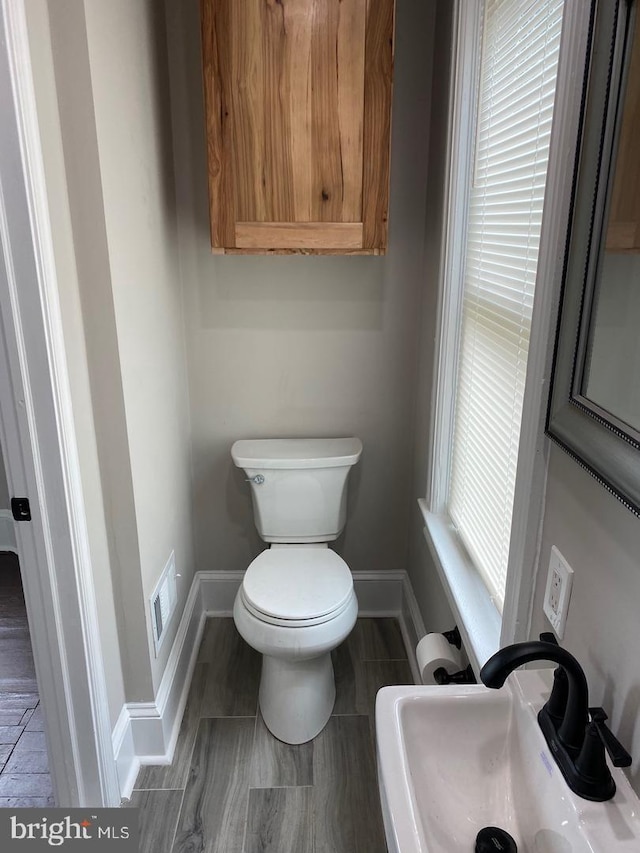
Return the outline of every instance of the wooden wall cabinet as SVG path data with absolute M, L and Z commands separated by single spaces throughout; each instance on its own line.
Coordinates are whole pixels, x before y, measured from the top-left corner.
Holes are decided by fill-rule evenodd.
M 393 55 L 394 0 L 201 0 L 202 42 L 212 248 L 215 253 L 382 254 L 386 251 L 389 187 L 390 131 Z

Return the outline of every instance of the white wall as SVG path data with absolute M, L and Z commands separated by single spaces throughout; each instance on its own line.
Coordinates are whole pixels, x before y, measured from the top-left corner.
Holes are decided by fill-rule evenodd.
M 574 570 L 573 589 L 563 646 L 573 653 L 583 665 L 589 685 L 591 705 L 603 705 L 609 715 L 611 728 L 635 758 L 630 775 L 635 790 L 640 794 L 640 678 L 638 655 L 640 647 L 640 521 L 563 451 L 553 446 L 550 454 L 546 500 L 539 570 L 535 593 L 531 637 L 550 627 L 541 610 L 551 546 L 555 544 Z
M 422 263 L 428 133 L 432 4 L 414 0 L 398 0 L 389 252 L 386 257 L 215 257 L 210 254 L 198 11 L 198 4 L 167 0 L 174 138 L 182 271 L 184 276 L 194 463 L 194 505 L 197 557 L 199 569 L 244 569 L 263 546 L 254 530 L 249 491 L 240 472 L 233 468 L 229 452 L 234 439 L 252 437 L 358 435 L 365 445 L 362 460 L 351 476 L 348 527 L 337 547 L 354 570 L 398 569 L 405 567 L 409 511 L 413 508 L 410 493 L 420 299 L 423 286 Z

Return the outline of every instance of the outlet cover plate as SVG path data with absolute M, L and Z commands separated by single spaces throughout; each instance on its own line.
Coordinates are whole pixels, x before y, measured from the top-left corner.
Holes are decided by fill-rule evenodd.
M 559 639 L 563 638 L 571 594 L 574 572 L 557 548 L 552 545 L 543 606 L 543 610 Z

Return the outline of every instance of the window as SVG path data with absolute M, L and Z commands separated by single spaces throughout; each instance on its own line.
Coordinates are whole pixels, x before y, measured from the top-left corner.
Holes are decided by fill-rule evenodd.
M 431 509 L 448 521 L 498 611 L 502 612 L 509 556 L 525 382 L 555 96 L 564 0 L 465 0 L 458 6 L 460 19 L 456 97 L 452 132 L 452 154 L 443 304 L 438 389 Z
M 563 7 L 563 0 L 486 0 L 484 13 L 474 150 L 468 208 L 463 298 L 448 509 L 462 540 L 500 610 L 504 600 L 521 419 L 554 100 Z

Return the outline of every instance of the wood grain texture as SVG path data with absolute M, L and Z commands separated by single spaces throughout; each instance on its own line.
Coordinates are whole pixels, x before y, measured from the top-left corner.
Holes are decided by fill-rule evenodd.
M 253 759 L 251 777 L 251 786 L 257 788 L 267 788 L 287 786 L 304 786 L 313 784 L 313 742 L 294 745 L 286 744 L 276 739 L 268 730 L 260 714 L 258 714 L 253 751 Z
M 0 709 L 4 711 L 19 710 L 24 715 L 27 710 L 35 708 L 39 701 L 39 695 L 36 693 L 26 693 L 4 692 L 0 692 Z
M 240 637 L 231 618 L 207 620 L 197 662 L 206 663 L 205 682 L 200 711 L 202 717 L 233 716 L 255 716 L 257 710 L 259 685 L 261 666 L 261 655 L 253 649 Z
M 261 223 L 237 222 L 235 230 L 235 243 L 237 247 L 249 249 L 266 248 L 296 249 L 317 247 L 322 248 L 331 247 L 335 249 L 362 249 L 363 231 L 361 223 L 322 222 L 324 223 L 265 222 Z
M 6 763 L 4 773 L 30 774 L 49 774 L 48 756 L 46 751 L 18 752 L 14 752 Z
M 366 17 L 366 0 L 313 0 L 314 26 L 310 57 L 313 95 L 311 102 L 313 183 L 311 198 L 311 219 L 319 222 L 362 221 L 362 152 L 364 75 L 364 40 Z
M 14 809 L 21 808 L 50 808 L 55 807 L 55 802 L 53 796 L 45 797 L 22 797 L 15 796 L 11 797 L 0 797 L 0 808 L 10 808 Z
M 255 720 L 248 718 L 202 719 L 194 750 L 191 770 L 185 791 L 172 853 L 242 853 L 248 797 L 249 770 Z
M 54 805 L 48 762 L 42 710 L 40 706 L 19 564 L 15 554 L 4 553 L 0 555 L 0 807 L 38 807 Z
M 171 853 L 183 794 L 182 790 L 155 790 L 153 791 L 134 791 L 128 806 L 139 809 L 138 815 L 140 846 L 140 853 Z
M 394 0 L 377 0 L 369 3 L 365 45 L 364 138 L 363 199 L 363 247 L 383 247 L 387 246 L 390 165 L 391 107 L 393 64 Z
M 229 249 L 212 249 L 212 254 L 217 255 L 312 255 L 345 256 L 349 255 L 354 256 L 378 256 L 386 254 L 386 250 L 382 249 L 311 249 L 307 248 L 299 249 L 284 249 L 280 248 L 272 249 L 243 249 L 231 248 Z
M 51 780 L 48 772 L 32 773 L 23 773 L 7 772 L 6 767 L 5 770 L 0 776 L 0 797 L 53 797 Z
M 307 853 L 351 853 L 384 851 L 384 836 L 380 819 L 373 758 L 372 719 L 373 697 L 378 686 L 406 677 L 408 661 L 388 659 L 400 653 L 401 636 L 395 619 L 359 620 L 360 627 L 335 653 L 338 693 L 348 706 L 333 711 L 349 715 L 332 717 L 326 729 L 314 741 L 294 747 L 273 739 L 260 717 L 201 718 L 188 768 L 182 808 L 180 790 L 136 790 L 130 804 L 140 808 L 143 853 L 172 849 L 174 853 L 228 853 Z M 184 782 L 185 751 L 198 715 L 206 713 L 204 698 L 211 673 L 215 672 L 214 682 L 225 692 L 232 688 L 244 694 L 243 683 L 257 686 L 259 676 L 238 657 L 239 638 L 231 619 L 214 618 L 207 621 L 172 768 L 147 768 L 149 783 Z M 373 655 L 384 657 L 380 662 L 359 659 Z M 26 759 L 37 764 L 37 752 Z M 29 801 L 35 805 L 46 801 L 33 798 Z M 233 702 L 224 701 L 233 711 Z
M 385 853 L 386 849 L 379 802 L 373 747 L 371 739 L 368 716 L 333 716 L 314 742 L 314 824 L 316 853 Z
M 240 3 L 229 0 L 201 0 L 212 246 L 216 253 L 325 251 L 381 253 L 386 243 L 337 238 L 333 226 L 324 231 L 321 223 L 363 224 L 363 180 L 368 171 L 370 182 L 381 175 L 385 186 L 378 192 L 368 191 L 373 215 L 386 215 L 388 187 L 388 150 L 375 167 L 366 169 L 366 94 L 369 90 L 369 151 L 380 158 L 379 143 L 391 123 L 380 114 L 385 105 L 390 110 L 390 64 L 385 65 L 384 45 L 392 43 L 392 31 L 381 35 L 381 26 L 393 27 L 393 15 L 380 15 L 367 0 L 250 0 Z M 263 231 L 265 242 L 257 243 L 252 228 L 272 223 L 313 226 L 293 235 L 290 228 Z M 370 47 L 375 54 L 371 60 L 364 53 Z M 276 237 L 291 240 L 277 245 Z M 374 91 L 380 84 L 385 89 L 381 94 Z M 374 26 L 367 21 L 368 6 Z
M 250 790 L 246 839 L 244 853 L 314 853 L 313 824 L 313 790 L 307 787 L 258 789 Z
M 336 700 L 333 711 L 333 715 L 344 715 L 348 714 L 369 715 L 373 722 L 375 715 L 375 700 L 378 690 L 384 686 L 394 684 L 414 684 L 413 678 L 408 660 L 360 661 L 354 661 L 348 648 L 344 647 L 333 657 L 336 682 Z
M 606 239 L 606 250 L 616 252 L 640 252 L 640 148 L 638 142 L 640 138 L 640 21 L 636 20 L 622 118 Z
M 205 124 L 207 147 L 211 240 L 212 246 L 234 246 L 235 200 L 232 167 L 228 152 L 233 148 L 233 130 L 230 113 L 231 109 L 232 79 L 223 71 L 230 66 L 229 41 L 219 36 L 230 31 L 232 0 L 201 0 L 201 25 L 205 114 Z
M 392 617 L 384 618 L 362 618 L 358 619 L 353 631 L 346 640 L 347 645 L 352 648 L 355 659 L 360 661 L 395 660 L 407 660 L 407 655 L 399 625 L 398 620 Z

